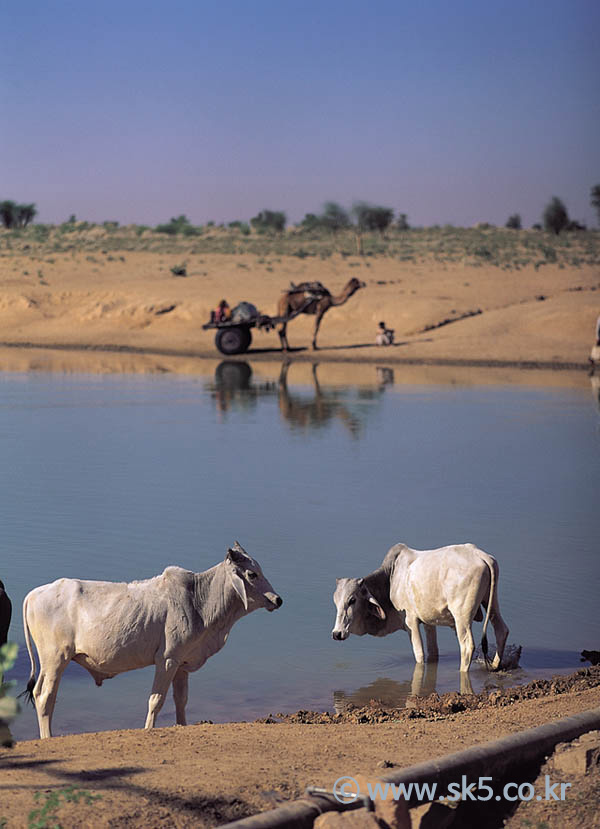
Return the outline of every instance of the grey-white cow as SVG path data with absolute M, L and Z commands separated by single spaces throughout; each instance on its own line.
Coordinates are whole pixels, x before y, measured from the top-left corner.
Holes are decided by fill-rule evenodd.
M 419 624 L 424 624 L 427 639 L 428 661 L 435 661 L 438 657 L 436 626 L 447 626 L 455 628 L 461 651 L 460 672 L 469 670 L 474 648 L 471 626 L 473 620 L 482 621 L 481 605 L 486 609 L 481 647 L 488 665 L 486 627 L 492 621 L 496 638 L 496 653 L 491 665 L 492 671 L 500 668 L 508 631 L 500 613 L 497 590 L 499 571 L 495 558 L 471 544 L 452 545 L 432 550 L 418 551 L 400 543 L 393 546 L 386 555 L 380 568 L 363 579 L 338 579 L 334 597 L 337 614 L 332 636 L 337 640 L 346 639 L 350 634 L 383 636 L 401 628 L 409 632 L 416 662 L 423 663 L 425 659 Z
M 35 705 L 41 738 L 51 737 L 51 721 L 61 675 L 69 661 L 75 661 L 88 670 L 99 687 L 104 680 L 126 671 L 156 665 L 145 728 L 152 728 L 172 682 L 177 724 L 186 725 L 185 710 L 188 693 L 188 673 L 199 669 L 209 657 L 223 648 L 234 622 L 260 607 L 272 611 L 281 606 L 282 600 L 265 577 L 258 563 L 236 541 L 223 561 L 205 572 L 195 573 L 176 566 L 167 567 L 161 575 L 142 581 L 123 583 L 61 579 L 33 590 L 25 598 L 23 608 L 25 636 L 32 668 L 26 692 Z M 40 662 L 40 673 L 36 682 L 36 667 L 30 639 L 36 643 Z

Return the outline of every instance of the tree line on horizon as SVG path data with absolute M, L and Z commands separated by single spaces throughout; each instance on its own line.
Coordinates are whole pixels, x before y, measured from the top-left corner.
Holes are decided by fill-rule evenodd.
M 321 214 L 307 213 L 298 225 L 300 229 L 309 232 L 327 231 L 335 235 L 341 230 L 354 229 L 359 235 L 363 232 L 378 232 L 382 234 L 393 225 L 400 230 L 410 230 L 407 213 L 399 213 L 394 224 L 395 211 L 391 208 L 375 205 L 362 201 L 356 202 L 349 211 L 334 201 L 324 202 Z M 532 228 L 538 230 L 542 229 L 557 235 L 564 231 L 587 230 L 585 225 L 570 218 L 566 207 L 559 197 L 553 196 L 544 209 L 541 223 L 534 224 Z M 229 228 L 238 230 L 245 235 L 249 235 L 253 228 L 256 233 L 282 233 L 288 221 L 285 212 L 263 209 L 248 222 L 236 220 L 228 223 Z M 37 213 L 36 204 L 19 204 L 12 200 L 0 201 L 0 222 L 8 229 L 20 229 L 30 224 Z M 195 225 L 183 214 L 153 228 L 157 232 L 172 235 L 196 235 L 202 233 L 202 228 Z M 600 225 L 600 183 L 591 187 L 590 202 L 597 213 Z M 516 230 L 523 229 L 520 213 L 514 213 L 508 217 L 504 227 Z M 76 218 L 73 213 L 69 219 L 69 224 L 76 225 Z M 119 222 L 104 222 L 105 226 L 117 227 Z M 211 227 L 216 224 L 210 220 L 206 226 Z M 491 226 L 484 222 L 481 226 Z

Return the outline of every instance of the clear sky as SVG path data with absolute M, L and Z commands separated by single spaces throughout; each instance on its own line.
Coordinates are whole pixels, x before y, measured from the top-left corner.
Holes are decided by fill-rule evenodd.
M 285 211 L 292 222 L 334 200 L 347 207 L 361 199 L 406 212 L 412 225 L 504 223 L 510 214 L 519 211 L 526 226 L 539 220 L 544 206 L 554 194 L 563 199 L 571 217 L 598 226 L 589 201 L 590 187 L 600 182 L 600 3 L 596 0 L 264 0 L 103 0 L 97 3 L 66 0 L 0 0 L 0 198 L 37 203 L 39 222 L 63 222 L 73 213 L 80 219 L 155 224 L 185 212 L 194 224 L 248 219 L 263 208 Z

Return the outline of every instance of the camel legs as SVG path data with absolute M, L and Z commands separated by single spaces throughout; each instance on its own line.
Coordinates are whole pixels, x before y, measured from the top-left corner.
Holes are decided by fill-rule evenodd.
M 282 349 L 285 351 L 289 350 L 289 344 L 287 338 L 287 323 L 283 323 L 280 328 L 278 332 Z
M 317 341 L 317 336 L 322 319 L 327 309 L 322 309 L 324 310 L 317 311 L 313 338 L 312 345 L 313 350 L 318 350 Z

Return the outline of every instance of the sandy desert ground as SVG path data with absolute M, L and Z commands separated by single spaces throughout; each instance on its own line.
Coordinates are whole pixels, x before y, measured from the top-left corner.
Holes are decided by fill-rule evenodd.
M 0 344 L 123 349 L 172 357 L 217 357 L 213 332 L 201 330 L 213 307 L 225 296 L 232 306 L 243 299 L 253 302 L 262 313 L 275 314 L 278 298 L 291 281 L 320 280 L 336 295 L 353 275 L 366 282 L 366 286 L 340 307 L 330 309 L 322 322 L 317 355 L 310 350 L 314 317 L 302 316 L 289 323 L 288 336 L 295 359 L 406 362 L 500 365 L 535 364 L 559 367 L 584 367 L 592 347 L 595 322 L 600 310 L 600 269 L 589 264 L 575 269 L 552 265 L 506 270 L 491 266 L 465 267 L 456 263 L 405 263 L 386 257 L 360 258 L 334 255 L 325 260 L 288 256 L 268 258 L 247 254 L 189 254 L 185 257 L 187 277 L 174 277 L 170 269 L 181 256 L 129 250 L 121 255 L 58 253 L 43 257 L 20 252 L 0 257 Z M 255 334 L 248 360 L 280 359 L 279 338 L 275 332 Z M 373 344 L 380 319 L 396 331 L 396 344 L 380 349 Z

